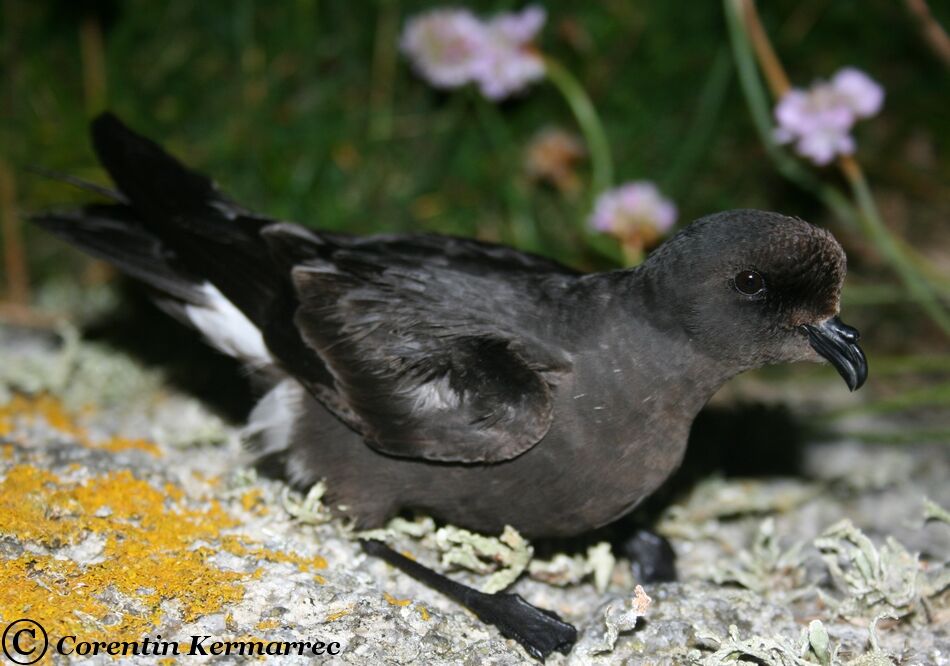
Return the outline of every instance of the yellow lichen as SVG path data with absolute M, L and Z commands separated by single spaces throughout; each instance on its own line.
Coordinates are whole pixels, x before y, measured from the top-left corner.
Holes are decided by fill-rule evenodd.
M 187 623 L 203 615 L 220 612 L 244 598 L 244 583 L 264 575 L 263 567 L 249 574 L 218 569 L 213 557 L 220 551 L 273 563 L 288 563 L 324 582 L 316 571 L 325 569 L 328 563 L 318 555 L 305 556 L 268 549 L 251 537 L 234 533 L 241 523 L 216 500 L 203 496 L 191 496 L 175 483 L 154 485 L 125 469 L 83 479 L 81 466 L 72 465 L 62 475 L 28 464 L 10 464 L 15 452 L 11 444 L 0 449 L 0 537 L 12 537 L 28 547 L 17 557 L 0 560 L 0 622 L 27 616 L 40 622 L 52 636 L 79 635 L 85 640 L 138 640 L 163 624 L 162 602 L 171 599 Z M 157 454 L 160 449 L 151 441 L 113 438 L 96 445 L 54 398 L 18 396 L 0 407 L 0 435 L 19 434 L 17 428 L 41 420 L 72 437 L 79 444 L 114 452 L 134 448 Z M 83 560 L 62 553 L 62 548 L 83 544 Z M 210 495 L 220 478 L 204 476 L 206 492 Z
M 329 613 L 325 619 L 326 623 L 333 622 L 352 613 L 352 608 L 346 608 L 340 610 Z
M 407 606 L 411 603 L 411 599 L 399 599 L 393 596 L 387 592 L 384 592 L 384 599 L 390 604 L 394 606 L 403 607 Z
M 276 619 L 269 619 L 267 620 L 262 620 L 257 623 L 256 628 L 261 631 L 266 631 L 272 629 L 278 628 L 280 626 L 280 622 Z
M 176 599 L 186 623 L 241 600 L 250 575 L 217 569 L 210 561 L 219 549 L 272 562 L 288 562 L 310 571 L 327 567 L 324 559 L 268 550 L 247 537 L 220 534 L 222 530 L 238 524 L 215 500 L 196 507 L 185 502 L 182 489 L 169 493 L 133 476 L 127 469 L 77 482 L 67 481 L 50 472 L 28 465 L 10 467 L 0 485 L 0 533 L 52 550 L 95 538 L 103 541 L 102 552 L 85 566 L 44 554 L 29 553 L 4 561 L 0 571 L 0 619 L 7 620 L 26 615 L 42 623 L 52 635 L 81 634 L 85 640 L 135 640 L 160 624 L 162 600 Z M 118 613 L 112 597 L 127 599 L 130 607 Z
M 319 555 L 313 556 L 305 556 L 293 553 L 268 549 L 256 543 L 249 543 L 245 536 L 227 535 L 221 538 L 221 542 L 228 551 L 241 556 L 250 556 L 273 563 L 290 563 L 305 571 L 323 570 L 328 566 L 325 559 Z
M 242 574 L 218 570 L 207 561 L 215 552 L 209 547 L 193 548 L 194 543 L 215 541 L 221 529 L 235 523 L 216 502 L 198 510 L 169 500 L 165 494 L 126 470 L 92 478 L 83 483 L 68 482 L 47 471 L 26 464 L 10 468 L 0 485 L 0 533 L 53 550 L 94 538 L 103 540 L 102 552 L 85 566 L 47 554 L 27 553 L 5 561 L 0 571 L 0 615 L 5 621 L 25 614 L 41 623 L 54 635 L 82 634 L 84 639 L 113 640 L 120 636 L 132 640 L 148 632 L 161 621 L 160 603 L 166 599 L 176 599 L 187 622 L 243 598 Z M 116 611 L 115 604 L 103 600 L 107 595 L 127 599 L 137 610 Z M 81 617 L 93 618 L 93 622 L 82 622 Z
M 114 436 L 100 442 L 93 441 L 75 416 L 68 411 L 58 399 L 47 394 L 28 396 L 18 394 L 0 408 L 0 437 L 9 435 L 18 421 L 32 424 L 40 419 L 51 427 L 74 438 L 83 445 L 115 452 L 130 450 L 142 450 L 157 457 L 163 455 L 159 445 L 144 439 Z M 82 416 L 89 417 L 92 413 L 92 409 L 88 407 L 81 410 Z
M 164 494 L 173 501 L 178 502 L 182 500 L 185 496 L 183 490 L 177 485 L 170 483 L 166 483 L 163 488 Z
M 203 482 L 212 488 L 216 488 L 220 487 L 222 480 L 219 475 L 208 475 L 199 470 L 194 470 L 191 474 L 195 479 Z
M 237 643 L 238 642 L 253 644 L 251 643 L 268 643 L 268 640 L 259 636 L 248 634 L 237 635 L 226 637 L 219 640 L 224 640 Z M 268 655 L 260 654 L 254 654 L 253 657 L 249 656 L 244 657 L 245 661 L 252 658 L 257 661 L 265 661 L 268 659 Z
M 243 493 L 240 499 L 241 505 L 244 510 L 249 512 L 253 512 L 259 515 L 263 515 L 267 513 L 267 508 L 264 499 L 263 491 L 258 488 L 254 488 Z
M 428 610 L 423 606 L 417 604 L 416 609 L 419 613 L 423 621 L 428 621 L 430 618 L 430 614 Z
M 46 394 L 34 396 L 27 396 L 18 394 L 5 404 L 0 406 L 0 436 L 7 436 L 12 432 L 18 420 L 22 420 L 28 423 L 34 423 L 38 419 L 42 419 L 51 427 L 86 443 L 88 439 L 85 430 L 78 425 L 59 400 Z
M 118 452 L 128 450 L 140 450 L 160 458 L 162 454 L 160 447 L 156 444 L 147 440 L 114 436 L 103 442 L 96 444 L 96 447 L 112 452 Z

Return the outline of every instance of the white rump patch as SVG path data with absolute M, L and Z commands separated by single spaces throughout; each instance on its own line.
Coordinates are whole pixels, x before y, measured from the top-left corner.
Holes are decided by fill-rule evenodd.
M 220 351 L 246 362 L 255 367 L 273 365 L 274 361 L 265 344 L 260 330 L 211 283 L 205 283 L 199 288 L 208 300 L 208 305 L 184 304 L 181 308 L 189 323 L 201 332 L 210 344 Z
M 259 450 L 262 455 L 289 449 L 293 424 L 300 410 L 303 391 L 301 385 L 292 379 L 286 379 L 277 384 L 259 401 L 250 414 L 247 425 L 242 429 L 242 438 L 255 441 Z

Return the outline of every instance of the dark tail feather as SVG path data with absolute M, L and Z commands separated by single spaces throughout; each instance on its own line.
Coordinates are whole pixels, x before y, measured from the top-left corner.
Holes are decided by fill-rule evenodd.
M 208 177 L 190 170 L 155 143 L 131 130 L 112 114 L 104 113 L 92 122 L 92 137 L 95 151 L 126 203 L 102 206 L 90 206 L 77 213 L 50 213 L 37 216 L 34 221 L 93 255 L 106 259 L 122 270 L 180 300 L 192 303 L 201 298 L 205 283 L 209 283 L 261 331 L 270 349 L 279 351 L 282 363 L 295 368 L 295 374 L 311 386 L 332 386 L 333 377 L 292 326 L 288 326 L 298 305 L 287 273 L 276 267 L 260 231 L 274 221 L 250 213 L 223 195 Z
M 132 131 L 110 112 L 99 115 L 91 124 L 93 146 L 99 160 L 119 189 L 139 212 L 151 219 L 161 219 L 167 216 L 206 212 L 209 202 L 226 201 L 208 177 L 188 169 L 154 142 Z
M 199 287 L 204 281 L 176 264 L 159 239 L 147 231 L 137 219 L 136 211 L 123 204 L 88 205 L 79 211 L 54 211 L 32 216 L 31 221 L 69 243 L 78 247 L 91 255 L 109 262 L 121 271 L 178 300 L 199 305 L 205 304 L 206 297 Z
M 189 169 L 155 143 L 131 130 L 112 114 L 104 113 L 92 122 L 92 139 L 97 156 L 147 230 L 173 251 L 184 266 L 210 281 L 237 307 L 257 325 L 262 327 L 268 318 L 268 309 L 277 298 L 283 286 L 275 272 L 259 231 L 270 221 L 254 216 L 221 193 L 210 178 Z
M 46 168 L 40 166 L 32 165 L 27 167 L 25 171 L 53 180 L 68 184 L 76 188 L 99 195 L 118 203 L 128 203 L 127 199 L 122 193 L 117 190 L 79 178 L 75 176 Z

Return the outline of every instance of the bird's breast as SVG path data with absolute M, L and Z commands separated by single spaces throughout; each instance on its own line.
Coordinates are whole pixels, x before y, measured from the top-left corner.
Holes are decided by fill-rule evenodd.
M 546 437 L 523 457 L 526 471 L 532 477 L 533 503 L 557 509 L 562 529 L 575 533 L 600 526 L 620 517 L 653 492 L 679 466 L 684 453 L 691 423 L 703 402 L 677 392 L 666 379 L 630 362 L 577 359 L 574 373 L 557 388 L 554 421 Z

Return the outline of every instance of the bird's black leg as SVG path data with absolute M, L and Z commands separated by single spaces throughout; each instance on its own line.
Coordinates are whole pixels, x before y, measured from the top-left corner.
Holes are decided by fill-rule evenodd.
M 632 573 L 635 580 L 640 583 L 661 582 L 675 581 L 677 579 L 675 561 L 676 557 L 675 552 L 667 539 L 649 530 L 642 528 L 636 528 L 620 542 L 615 544 L 615 553 L 630 560 Z
M 364 539 L 361 543 L 365 553 L 378 557 L 419 581 L 457 602 L 474 613 L 482 621 L 496 626 L 504 636 L 518 641 L 531 656 L 543 662 L 548 655 L 555 650 L 567 655 L 577 640 L 576 628 L 563 621 L 554 612 L 534 607 L 517 594 L 503 593 L 487 594 L 456 582 L 400 554 L 381 541 Z

